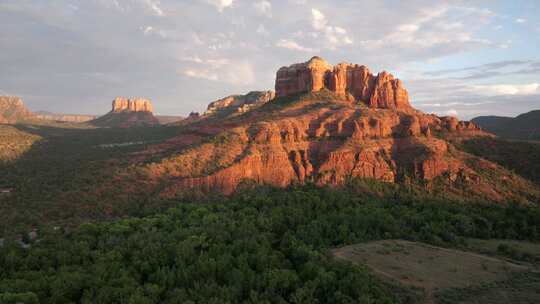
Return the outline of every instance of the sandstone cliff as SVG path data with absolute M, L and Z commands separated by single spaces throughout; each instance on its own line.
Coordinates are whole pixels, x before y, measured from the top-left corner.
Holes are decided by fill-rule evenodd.
M 33 114 L 27 109 L 20 97 L 6 96 L 0 96 L 0 123 L 5 123 L 10 124 L 24 121 L 29 120 L 34 118 Z
M 116 97 L 112 103 L 112 112 L 119 112 L 123 111 L 136 112 L 153 112 L 153 107 L 150 101 L 146 99 L 138 98 L 132 98 Z
M 275 88 L 277 97 L 283 97 L 300 93 L 311 92 L 317 92 L 324 88 L 328 89 L 338 95 L 352 101 L 363 103 L 373 108 L 406 109 L 410 108 L 408 93 L 404 88 L 402 82 L 386 72 L 382 72 L 377 75 L 373 75 L 366 66 L 361 65 L 342 63 L 335 66 L 330 65 L 320 57 L 314 57 L 307 62 L 280 68 L 277 73 Z
M 150 126 L 159 124 L 158 119 L 153 114 L 153 107 L 151 101 L 146 99 L 117 97 L 112 101 L 112 110 L 105 115 L 90 121 L 91 124 L 102 127 L 118 127 L 123 128 L 139 126 Z

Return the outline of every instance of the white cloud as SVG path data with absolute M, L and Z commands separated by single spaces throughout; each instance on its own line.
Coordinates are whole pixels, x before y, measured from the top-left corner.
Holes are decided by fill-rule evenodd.
M 415 32 L 419 29 L 419 25 L 417 24 L 403 24 L 399 26 L 398 26 L 397 30 L 400 32 L 411 33 L 411 32 Z
M 201 69 L 188 69 L 183 72 L 185 76 L 188 76 L 194 78 L 204 79 L 209 80 L 215 81 L 219 80 L 218 75 L 207 70 Z
M 145 27 L 141 27 L 140 30 L 144 33 L 142 34 L 146 36 L 155 35 L 162 38 L 166 38 L 168 37 L 166 32 L 162 30 L 154 28 L 153 26 L 147 26 Z
M 539 88 L 540 84 L 536 83 L 531 83 L 529 84 L 516 85 L 510 84 L 484 85 L 473 85 L 469 86 L 469 90 L 476 94 L 488 96 L 513 95 L 529 95 L 540 94 Z
M 292 40 L 284 39 L 280 39 L 276 44 L 277 47 L 300 51 L 305 52 L 314 52 L 315 50 L 311 48 L 306 47 L 299 45 L 296 41 Z
M 254 83 L 256 79 L 254 69 L 250 63 L 246 62 L 242 62 L 236 65 L 236 63 L 226 67 L 226 68 L 223 74 L 222 80 L 231 84 L 236 85 L 250 85 Z
M 483 38 L 474 37 L 474 28 L 469 23 L 476 23 L 481 24 L 488 23 L 496 15 L 490 10 L 467 7 L 450 7 L 446 3 L 433 8 L 420 11 L 419 15 L 408 21 L 397 26 L 391 31 L 384 35 L 380 39 L 364 40 L 359 43 L 366 48 L 375 49 L 391 47 L 398 47 L 403 50 L 420 51 L 444 47 L 449 51 L 456 52 L 470 48 L 483 46 L 508 47 L 508 43 L 500 45 Z M 469 22 L 466 26 L 465 22 Z
M 223 12 L 224 9 L 232 6 L 234 2 L 234 0 L 202 0 L 205 2 L 216 7 L 219 12 Z
M 238 62 L 230 60 L 226 58 L 217 58 L 203 59 L 196 55 L 182 58 L 182 61 L 190 63 L 191 67 L 186 68 L 181 70 L 181 74 L 189 77 L 223 82 L 235 85 L 248 85 L 255 82 L 255 75 L 253 67 L 250 63 L 243 61 Z
M 527 19 L 523 18 L 519 18 L 515 19 L 515 22 L 518 23 L 522 24 L 527 22 Z
M 163 10 L 161 8 L 161 4 L 159 0 L 144 0 L 144 2 L 149 9 L 157 16 L 163 16 L 165 15 Z
M 347 35 L 347 31 L 344 27 L 330 25 L 325 15 L 318 9 L 312 8 L 311 11 L 311 22 L 313 29 L 320 33 L 322 33 L 326 39 L 328 44 L 327 45 L 329 49 L 334 49 L 339 46 L 349 45 L 354 43 L 352 38 Z M 317 33 L 312 33 L 312 38 L 317 38 L 319 34 Z
M 451 109 L 445 112 L 445 114 L 449 116 L 457 117 L 458 115 L 458 111 L 454 109 Z
M 147 12 L 153 15 L 161 17 L 165 15 L 165 11 L 161 8 L 161 4 L 160 0 L 134 0 L 130 1 L 108 0 L 97 0 L 98 4 L 108 8 L 112 8 L 122 13 L 126 13 L 131 11 L 135 8 L 143 9 Z M 77 10 L 81 9 L 77 6 Z M 74 7 L 70 5 L 71 9 Z
M 262 1 L 255 2 L 253 5 L 257 12 L 261 15 L 271 18 L 272 16 L 272 6 L 270 2 L 266 0 L 260 0 Z
M 263 24 L 260 24 L 257 29 L 256 31 L 258 34 L 266 36 L 270 34 L 266 28 Z
M 321 30 L 321 31 L 325 29 L 327 24 L 327 20 L 323 13 L 317 9 L 313 8 L 311 9 L 312 17 L 312 26 L 317 30 Z

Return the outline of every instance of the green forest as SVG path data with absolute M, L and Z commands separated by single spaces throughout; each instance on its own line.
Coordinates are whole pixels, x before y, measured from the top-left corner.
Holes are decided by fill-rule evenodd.
M 328 252 L 329 248 L 373 240 L 399 238 L 450 247 L 467 247 L 467 238 L 489 239 L 494 238 L 538 241 L 540 237 L 540 209 L 534 206 L 465 204 L 424 197 L 401 187 L 364 180 L 351 182 L 341 189 L 317 187 L 310 185 L 283 190 L 268 187 L 246 188 L 230 198 L 215 198 L 197 202 L 178 202 L 177 206 L 162 213 L 97 224 L 86 223 L 73 230 L 53 229 L 41 231 L 38 240 L 24 240 L 30 246 L 26 249 L 15 241 L 6 241 L 0 251 L 0 298 L 2 303 L 414 303 L 418 301 L 412 293 L 387 284 L 372 276 L 366 268 L 332 259 Z

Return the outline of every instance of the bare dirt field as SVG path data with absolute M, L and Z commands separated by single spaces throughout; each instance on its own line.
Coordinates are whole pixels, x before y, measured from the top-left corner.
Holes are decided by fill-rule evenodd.
M 366 266 L 381 278 L 401 286 L 422 290 L 425 298 L 425 303 L 540 303 L 540 279 L 537 274 L 530 274 L 533 269 L 528 265 L 521 265 L 509 261 L 472 252 L 456 250 L 433 246 L 421 243 L 402 240 L 383 240 L 343 247 L 331 251 L 338 258 L 343 259 Z M 520 281 L 533 283 L 531 287 L 520 284 L 527 290 L 521 290 L 515 284 Z M 518 298 L 523 295 L 522 301 L 516 302 L 506 300 Z

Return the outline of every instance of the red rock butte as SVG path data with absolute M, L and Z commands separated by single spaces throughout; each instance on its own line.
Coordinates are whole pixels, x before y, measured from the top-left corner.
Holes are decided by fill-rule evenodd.
M 458 195 L 464 191 L 471 197 L 489 197 L 494 200 L 517 199 L 528 189 L 527 182 L 491 162 L 461 151 L 459 142 L 476 137 L 492 136 L 470 122 L 460 121 L 454 117 L 441 117 L 416 110 L 410 106 L 407 92 L 399 80 L 384 71 L 374 76 L 366 67 L 349 64 L 330 65 L 317 56 L 307 62 L 282 68 L 277 73 L 275 99 L 272 91 L 253 92 L 243 95 L 234 95 L 211 103 L 204 115 L 192 114 L 183 123 L 184 127 L 180 135 L 164 143 L 153 145 L 137 156 L 137 162 L 147 162 L 145 169 L 139 172 L 137 191 L 151 192 L 159 188 L 159 196 L 168 197 L 182 195 L 189 189 L 205 192 L 216 191 L 230 195 L 244 182 L 284 187 L 295 184 L 310 183 L 333 186 L 342 185 L 352 178 L 372 179 L 394 183 L 408 183 L 412 180 L 421 182 L 426 188 L 443 186 L 447 195 Z M 156 153 L 168 153 L 168 157 L 148 163 L 148 159 L 155 159 Z M 490 177 L 499 175 L 504 185 Z M 132 185 L 133 179 L 129 178 L 125 183 Z
M 139 98 L 134 98 L 116 97 L 112 103 L 112 111 L 115 112 L 127 111 L 134 112 L 153 112 L 153 107 L 151 101 L 147 99 Z
M 332 66 L 323 59 L 316 55 L 307 62 L 280 68 L 277 73 L 275 88 L 277 97 L 284 97 L 295 94 L 307 92 L 315 92 L 323 89 L 327 89 L 349 100 L 357 102 L 361 102 L 372 108 L 405 109 L 411 108 L 407 91 L 405 90 L 401 81 L 389 73 L 384 71 L 376 75 L 372 74 L 366 66 L 346 63 L 342 63 Z

